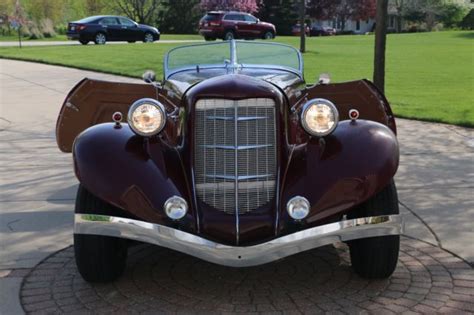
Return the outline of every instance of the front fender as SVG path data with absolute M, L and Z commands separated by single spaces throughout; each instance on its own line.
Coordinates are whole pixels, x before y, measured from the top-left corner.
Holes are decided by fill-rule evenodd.
M 324 138 L 313 138 L 305 144 L 293 147 L 289 164 L 282 185 L 282 199 L 280 213 L 281 220 L 280 229 L 284 231 L 289 229 L 293 221 L 286 212 L 286 203 L 297 194 L 306 197 L 311 204 L 311 212 L 303 223 L 312 226 L 322 224 L 331 219 L 347 212 L 353 207 L 365 201 L 385 187 L 396 173 L 399 161 L 399 147 L 395 134 L 386 126 L 376 122 L 365 120 L 352 121 L 341 121 L 332 134 Z
M 103 200 L 124 210 L 134 218 L 155 223 L 173 226 L 178 224 L 170 220 L 163 211 L 163 205 L 168 198 L 175 195 L 191 200 L 185 184 L 186 180 L 182 167 L 179 154 L 176 149 L 168 146 L 159 136 L 147 139 L 136 135 L 127 124 L 116 125 L 111 123 L 105 123 L 88 128 L 76 138 L 73 148 L 73 156 L 76 175 L 82 185 L 94 195 Z M 179 224 L 190 232 L 194 231 L 193 209 L 190 209 L 186 217 L 181 220 Z

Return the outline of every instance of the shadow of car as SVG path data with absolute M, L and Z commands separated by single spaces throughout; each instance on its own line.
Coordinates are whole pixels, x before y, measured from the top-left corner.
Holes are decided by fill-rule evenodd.
M 104 44 L 108 41 L 127 41 L 131 43 L 138 41 L 142 41 L 146 43 L 150 43 L 160 39 L 160 33 L 158 29 L 154 27 L 137 23 L 125 17 L 117 16 L 92 16 L 77 21 L 68 23 L 67 38 L 71 40 L 78 40 L 81 44 L 86 45 L 92 40 L 95 44 Z

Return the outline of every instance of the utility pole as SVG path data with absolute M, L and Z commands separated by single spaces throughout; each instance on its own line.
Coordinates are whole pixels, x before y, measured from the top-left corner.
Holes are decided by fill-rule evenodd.
M 375 37 L 374 69 L 373 78 L 374 84 L 379 88 L 382 93 L 384 92 L 385 84 L 385 59 L 386 43 L 387 27 L 388 5 L 388 0 L 377 0 L 376 22 Z
M 306 0 L 300 0 L 299 14 L 300 18 L 299 17 L 300 23 L 300 52 L 303 53 L 304 53 L 306 49 L 305 40 L 305 35 L 306 37 L 305 30 L 305 14 Z

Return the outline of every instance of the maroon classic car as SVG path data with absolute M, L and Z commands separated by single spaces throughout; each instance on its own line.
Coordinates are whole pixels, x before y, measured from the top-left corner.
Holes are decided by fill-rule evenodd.
M 354 272 L 366 278 L 383 278 L 391 275 L 396 266 L 403 223 L 399 215 L 394 177 L 398 167 L 399 153 L 394 117 L 386 99 L 371 82 L 364 80 L 333 84 L 324 76 L 314 84 L 307 84 L 303 77 L 303 60 L 298 51 L 289 46 L 272 43 L 231 41 L 173 48 L 165 57 L 163 82 L 157 82 L 150 71 L 144 77 L 146 84 L 119 83 L 83 79 L 66 98 L 57 121 L 57 144 L 63 152 L 73 152 L 74 170 L 79 182 L 75 211 L 74 244 L 77 266 L 84 279 L 93 282 L 112 281 L 121 275 L 126 265 L 127 249 L 135 240 L 169 248 L 218 264 L 237 267 L 260 265 L 321 246 L 339 242 L 348 243 Z

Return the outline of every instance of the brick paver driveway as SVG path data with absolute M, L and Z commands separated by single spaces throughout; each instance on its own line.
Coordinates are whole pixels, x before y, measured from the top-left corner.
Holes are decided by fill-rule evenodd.
M 79 275 L 75 265 L 72 246 L 49 257 L 32 270 L 25 280 L 21 292 L 21 301 L 26 312 L 54 313 L 87 312 L 131 314 L 136 313 L 196 313 L 209 314 L 225 312 L 240 313 L 290 313 L 294 314 L 324 312 L 350 314 L 365 312 L 386 314 L 410 311 L 431 314 L 436 312 L 461 314 L 474 311 L 474 271 L 468 264 L 440 248 L 411 238 L 403 237 L 399 262 L 396 271 L 389 280 L 365 280 L 355 275 L 350 268 L 347 245 L 341 244 L 317 249 L 262 266 L 241 269 L 219 266 L 174 251 L 147 245 L 134 246 L 129 256 L 129 263 L 125 276 L 113 284 L 88 284 Z

